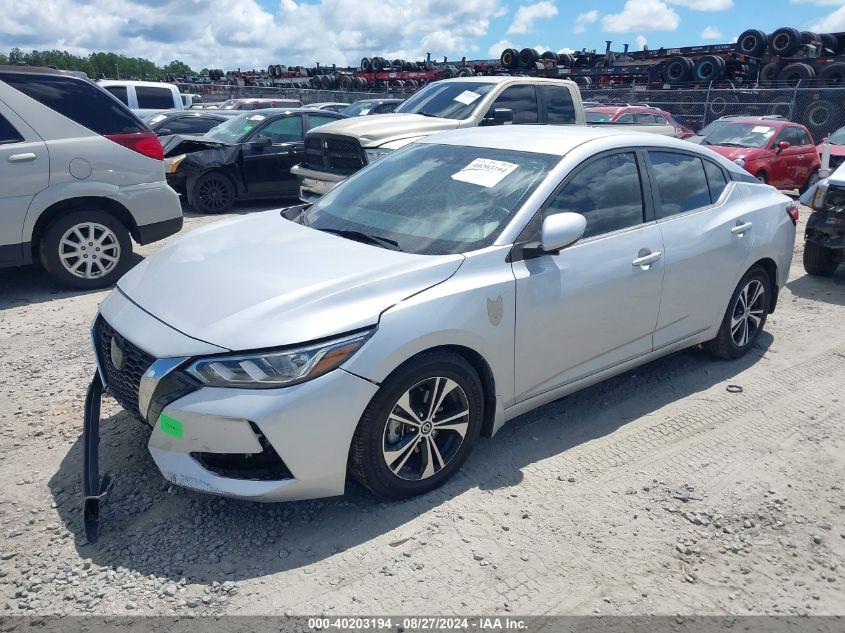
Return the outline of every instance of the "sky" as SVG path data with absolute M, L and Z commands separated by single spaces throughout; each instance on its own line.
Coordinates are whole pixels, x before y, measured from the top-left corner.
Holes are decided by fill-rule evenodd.
M 381 55 L 388 58 L 421 59 L 428 51 L 436 58 L 496 59 L 505 47 L 560 51 L 604 48 L 608 38 L 618 47 L 628 42 L 635 51 L 647 43 L 651 48 L 731 42 L 746 28 L 758 28 L 768 33 L 784 25 L 821 32 L 845 31 L 845 0 L 587 0 L 581 3 L 562 0 L 33 0 L 0 0 L 0 49 L 63 49 L 78 55 L 102 50 L 148 58 L 162 65 L 176 58 L 196 68 L 265 68 L 270 62 L 290 65 L 357 64 L 363 56 Z

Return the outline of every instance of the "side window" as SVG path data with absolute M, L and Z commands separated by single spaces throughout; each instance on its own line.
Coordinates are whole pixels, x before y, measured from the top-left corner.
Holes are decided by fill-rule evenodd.
M 53 75 L 41 75 L 37 76 L 8 72 L 0 72 L 0 79 L 27 96 L 73 121 L 99 134 L 110 134 L 143 132 L 147 128 L 125 106 L 106 94 L 104 90 L 89 80 Z
M 723 170 L 717 165 L 707 160 L 703 161 L 710 192 L 710 196 L 712 203 L 716 203 L 727 185 L 727 182 Z
M 540 84 L 539 89 L 545 106 L 546 118 L 546 123 L 551 124 L 571 124 L 575 122 L 575 111 L 570 92 L 565 86 L 560 86 L 545 84 Z
M 331 122 L 339 120 L 338 118 L 310 114 L 312 115 L 308 115 L 309 125 L 309 130 Z
M 707 180 L 701 159 L 695 156 L 671 152 L 650 151 L 649 154 L 661 203 L 657 210 L 658 219 L 693 210 L 710 205 L 710 194 Z
M 799 136 L 800 129 L 796 127 L 790 126 L 782 129 L 778 135 L 774 143 L 775 147 L 780 141 L 788 141 L 793 147 L 801 144 L 801 139 Z
M 615 120 L 615 122 L 620 123 L 632 123 L 634 122 L 634 118 L 633 114 L 629 113 L 627 113 L 622 115 Z
M 174 107 L 174 100 L 172 92 L 168 88 L 163 88 L 147 86 L 135 86 L 135 90 L 139 108 L 158 109 L 170 109 Z
M 653 114 L 636 114 L 635 119 L 636 123 L 645 124 L 656 124 L 656 119 Z
M 10 122 L 0 114 L 0 144 L 5 144 L 21 142 L 24 140 L 23 138 Z
M 664 125 L 668 124 L 668 123 L 667 119 L 663 116 L 659 115 L 654 115 L 655 122 L 660 125 Z
M 566 185 L 555 197 L 544 212 L 544 216 L 565 212 L 574 212 L 582 214 L 587 220 L 587 226 L 584 237 L 591 237 L 643 223 L 644 209 L 641 183 L 635 153 L 617 153 L 594 160 L 579 169 Z
M 279 144 L 291 142 L 303 141 L 302 116 L 284 116 L 269 123 L 258 132 L 258 136 L 266 136 L 270 138 L 274 144 Z
M 129 102 L 128 99 L 127 86 L 104 86 L 105 90 L 110 93 L 123 103 L 128 106 Z
M 539 122 L 537 99 L 535 89 L 533 85 L 518 85 L 507 88 L 494 102 L 491 107 L 491 111 L 497 108 L 504 108 L 511 109 L 513 113 L 513 124 L 535 124 Z
M 796 145 L 804 146 L 812 144 L 805 129 L 796 127 L 797 128 L 793 128 L 796 140 Z

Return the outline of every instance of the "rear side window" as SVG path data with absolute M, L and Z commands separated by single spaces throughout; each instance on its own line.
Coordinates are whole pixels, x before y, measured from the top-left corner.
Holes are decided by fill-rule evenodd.
M 337 121 L 339 118 L 311 114 L 308 115 L 309 125 L 309 130 L 331 122 Z
M 651 114 L 637 114 L 635 117 L 636 122 L 643 124 L 655 124 L 656 120 L 655 116 Z
M 175 134 L 201 134 L 220 124 L 223 121 L 204 117 L 195 117 L 190 116 L 173 119 L 160 127 L 169 129 Z
M 490 111 L 490 115 L 496 108 L 509 109 L 513 111 L 513 124 L 534 124 L 538 123 L 538 110 L 536 93 L 533 85 L 518 85 L 507 88 L 495 101 L 492 105 Z
M 546 122 L 550 124 L 571 124 L 575 122 L 575 111 L 570 92 L 565 86 L 560 86 L 541 84 L 539 88 L 545 106 L 546 114 Z
M 0 73 L 0 79 L 29 97 L 83 126 L 101 135 L 143 132 L 147 129 L 123 104 L 119 103 L 98 86 L 87 80 L 53 75 L 30 75 L 15 73 Z
M 128 106 L 128 95 L 126 86 L 104 86 L 104 89 L 110 93 L 123 103 Z
M 6 118 L 0 115 L 0 144 L 4 144 L 22 142 L 24 139 L 14 127 Z
M 702 160 L 695 156 L 671 152 L 650 151 L 649 154 L 661 203 L 656 211 L 658 219 L 690 211 L 710 205 L 710 192 Z
M 634 122 L 634 118 L 633 114 L 629 113 L 626 113 L 617 118 L 615 122 L 620 123 L 632 123 Z
M 727 182 L 723 170 L 714 163 L 704 159 L 704 166 L 710 191 L 710 196 L 713 203 L 717 202 L 727 185 Z
M 174 107 L 174 101 L 172 92 L 166 88 L 146 86 L 135 86 L 135 90 L 139 108 L 156 109 L 169 109 Z
M 654 116 L 656 124 L 664 125 L 668 123 L 668 122 L 666 118 L 660 115 L 656 115 Z

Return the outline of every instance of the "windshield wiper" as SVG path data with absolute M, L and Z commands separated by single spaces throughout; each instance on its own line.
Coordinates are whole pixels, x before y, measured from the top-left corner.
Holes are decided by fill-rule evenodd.
M 745 148 L 746 146 L 741 144 L 735 143 L 726 142 L 722 142 L 717 144 L 726 147 Z
M 435 118 L 440 118 L 440 116 L 436 114 L 430 112 L 424 111 L 421 110 L 416 113 L 419 114 L 423 116 Z
M 384 237 L 368 234 L 360 231 L 335 229 L 317 229 L 322 231 L 357 241 L 368 243 L 391 250 L 402 251 L 398 242 Z

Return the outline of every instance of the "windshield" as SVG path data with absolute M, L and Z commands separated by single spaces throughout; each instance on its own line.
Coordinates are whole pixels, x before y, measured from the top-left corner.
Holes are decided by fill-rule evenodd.
M 341 110 L 341 113 L 351 117 L 357 116 L 361 116 L 369 114 L 371 110 L 379 104 L 375 101 L 360 101 L 352 104 Z
M 845 145 L 845 127 L 838 130 L 831 135 L 829 140 L 832 145 Z
M 267 118 L 266 115 L 257 113 L 246 113 L 231 118 L 208 131 L 204 137 L 217 141 L 229 143 L 237 143 L 242 141 L 255 127 L 263 122 Z
M 586 123 L 595 123 L 610 122 L 612 118 L 612 114 L 603 112 L 594 112 L 586 111 Z
M 704 137 L 702 144 L 708 144 L 735 147 L 764 148 L 775 133 L 775 128 L 764 124 L 715 121 L 703 129 L 700 135 Z
M 319 230 L 362 234 L 395 243 L 399 250 L 412 253 L 437 255 L 467 252 L 490 245 L 507 224 L 522 202 L 544 178 L 561 157 L 542 154 L 495 149 L 421 143 L 410 145 L 379 160 L 332 190 L 304 212 L 299 221 L 303 224 Z
M 493 89 L 495 83 L 465 82 L 446 81 L 433 83 L 420 90 L 403 102 L 394 112 L 401 113 L 415 113 L 442 118 L 459 119 L 464 119 L 470 116 L 480 100 Z

